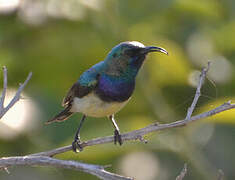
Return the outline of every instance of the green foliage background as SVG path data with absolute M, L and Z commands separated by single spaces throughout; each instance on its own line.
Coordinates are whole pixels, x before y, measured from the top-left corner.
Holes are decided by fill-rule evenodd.
M 48 150 L 71 143 L 81 114 L 75 115 L 66 122 L 52 124 L 46 127 L 43 123 L 62 109 L 60 103 L 66 92 L 84 70 L 103 59 L 112 47 L 123 41 L 136 40 L 148 45 L 155 45 L 163 47 L 168 50 L 169 56 L 158 54 L 151 54 L 148 58 L 137 79 L 136 91 L 127 106 L 115 116 L 122 132 L 138 129 L 157 121 L 161 123 L 165 123 L 183 119 L 195 93 L 195 89 L 189 81 L 190 77 L 211 59 L 212 65 L 211 73 L 202 90 L 202 96 L 195 111 L 198 113 L 212 108 L 229 100 L 235 100 L 235 78 L 234 74 L 235 52 L 235 0 L 146 0 L 94 1 L 64 0 L 56 1 L 48 0 L 40 1 L 25 0 L 12 11 L 0 14 L 0 66 L 6 65 L 8 69 L 10 87 L 15 88 L 25 79 L 29 71 L 33 71 L 33 77 L 24 92 L 36 103 L 40 116 L 31 115 L 32 120 L 36 125 L 33 129 L 21 132 L 16 137 L 9 139 L 0 138 L 0 156 L 12 156 Z M 186 179 L 194 180 L 199 179 L 214 179 L 218 173 L 217 169 L 223 169 L 226 179 L 234 179 L 235 157 L 234 159 L 235 145 L 234 111 L 230 111 L 206 120 L 176 129 L 172 129 L 152 134 L 146 137 L 148 144 L 144 144 L 140 142 L 127 142 L 121 147 L 111 144 L 88 147 L 82 153 L 76 154 L 70 152 L 60 155 L 59 158 L 78 160 L 84 162 L 103 165 L 113 164 L 109 170 L 121 174 L 126 174 L 122 170 L 122 162 L 131 154 L 138 152 L 150 154 L 159 165 L 154 169 L 155 175 L 150 179 L 174 179 L 182 169 L 184 162 L 188 164 L 188 173 Z M 11 176 L 0 171 L 0 179 L 48 179 L 53 180 L 98 179 L 88 174 L 68 170 L 49 168 L 22 168 L 10 168 Z M 112 124 L 105 118 L 88 118 L 82 130 L 82 139 L 86 140 L 97 137 L 113 134 Z M 143 160 L 138 166 L 143 167 L 149 162 Z

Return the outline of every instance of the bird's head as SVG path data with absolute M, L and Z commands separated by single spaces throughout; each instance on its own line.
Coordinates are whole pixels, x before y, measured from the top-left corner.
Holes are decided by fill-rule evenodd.
M 136 41 L 132 41 L 128 42 L 123 42 L 114 47 L 109 53 L 106 59 L 107 65 L 108 63 L 107 73 L 113 75 L 119 75 L 129 69 L 132 69 L 138 71 L 142 64 L 147 54 L 151 52 L 160 52 L 165 54 L 169 54 L 168 53 L 165 49 L 159 47 L 151 46 L 145 46 L 141 43 Z

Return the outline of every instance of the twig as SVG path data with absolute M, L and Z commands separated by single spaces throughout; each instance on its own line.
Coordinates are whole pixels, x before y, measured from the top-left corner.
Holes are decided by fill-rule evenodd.
M 201 95 L 201 88 L 204 82 L 205 78 L 210 66 L 210 62 L 208 62 L 208 65 L 206 69 L 205 66 L 202 70 L 202 72 L 201 72 L 199 81 L 196 91 L 193 101 L 191 105 L 188 109 L 186 117 L 186 120 L 189 120 L 192 115 L 193 112 L 195 108 L 199 98 Z
M 4 75 L 4 86 L 1 99 L 0 110 L 0 119 L 4 116 L 7 111 L 18 101 L 19 101 L 21 92 L 22 92 L 25 87 L 30 79 L 31 79 L 32 75 L 32 72 L 30 72 L 23 84 L 20 84 L 20 86 L 17 91 L 15 95 L 10 102 L 5 108 L 4 105 L 4 101 L 6 93 L 7 83 L 7 71 L 6 67 L 3 67 Z
M 183 179 L 185 176 L 187 172 L 187 164 L 184 164 L 184 166 L 180 173 L 176 178 L 176 180 L 183 180 Z
M 50 166 L 58 168 L 71 169 L 72 169 L 89 173 L 98 177 L 101 179 L 108 180 L 132 180 L 132 178 L 130 178 L 111 173 L 105 170 L 103 166 L 95 165 L 91 164 L 87 164 L 75 161 L 61 160 L 45 156 L 19 156 L 15 157 L 11 157 L 1 158 L 0 161 L 0 166 L 2 167 L 19 165 L 36 166 L 34 165 L 41 166 Z
M 0 114 L 1 112 L 2 111 L 4 107 L 4 103 L 6 94 L 7 86 L 7 69 L 4 65 L 3 68 L 3 87 L 2 94 L 0 100 Z

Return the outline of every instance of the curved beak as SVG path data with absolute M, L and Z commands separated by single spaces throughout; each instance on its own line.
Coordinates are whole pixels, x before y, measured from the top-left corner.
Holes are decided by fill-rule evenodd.
M 152 46 L 145 46 L 147 47 L 143 48 L 142 52 L 145 54 L 149 53 L 150 52 L 160 52 L 165 54 L 168 55 L 168 53 L 164 48 Z

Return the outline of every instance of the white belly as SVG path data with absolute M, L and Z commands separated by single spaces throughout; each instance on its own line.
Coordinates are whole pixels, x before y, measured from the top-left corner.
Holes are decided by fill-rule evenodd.
M 130 98 L 127 100 L 123 102 L 104 102 L 99 99 L 94 93 L 91 93 L 86 96 L 82 98 L 79 98 L 75 97 L 73 103 L 71 110 L 71 112 L 80 112 L 88 116 L 95 117 L 103 117 L 108 116 L 114 114 L 119 111 L 122 107 L 124 107 L 129 100 Z

